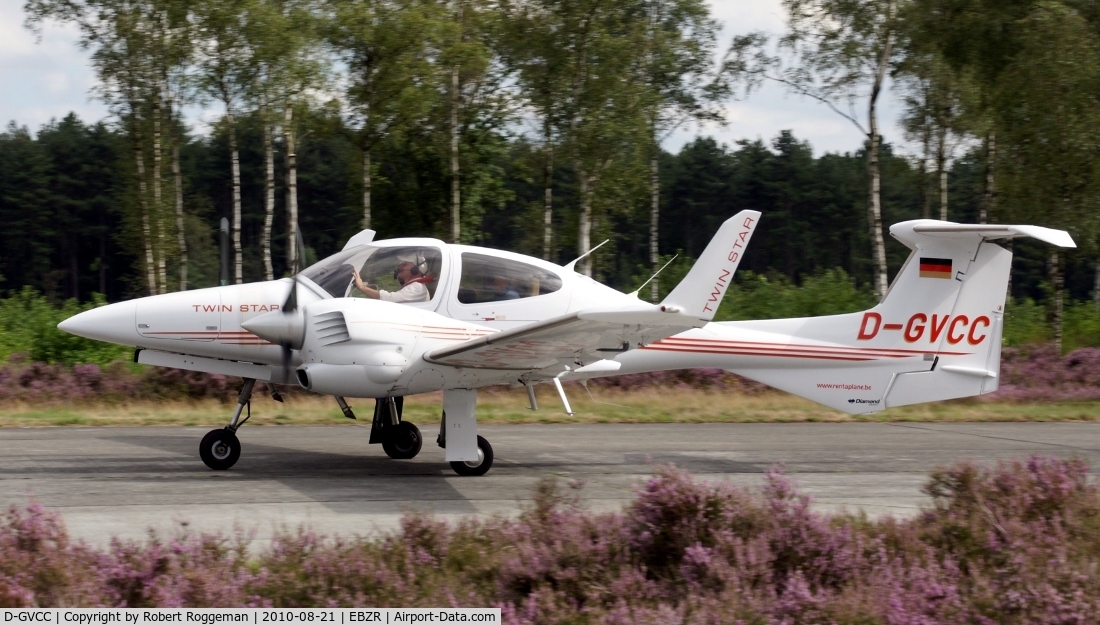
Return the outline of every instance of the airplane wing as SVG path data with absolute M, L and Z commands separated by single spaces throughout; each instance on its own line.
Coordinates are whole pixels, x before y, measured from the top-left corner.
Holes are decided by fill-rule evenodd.
M 637 307 L 616 309 L 594 309 L 576 312 L 529 325 L 470 340 L 457 345 L 439 348 L 425 355 L 426 361 L 450 366 L 510 370 L 537 370 L 566 364 L 571 367 L 584 366 L 705 324 L 704 320 L 656 305 L 641 305 Z
M 725 221 L 687 275 L 660 305 L 640 303 L 617 308 L 588 309 L 431 351 L 424 358 L 430 362 L 452 366 L 491 369 L 534 371 L 554 367 L 594 366 L 598 361 L 611 359 L 616 355 L 705 324 L 712 319 L 729 285 L 759 219 L 760 212 L 745 210 Z

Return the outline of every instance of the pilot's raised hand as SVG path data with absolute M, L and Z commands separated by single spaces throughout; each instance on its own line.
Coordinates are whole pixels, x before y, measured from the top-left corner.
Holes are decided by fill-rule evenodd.
M 368 298 L 379 299 L 379 293 L 376 289 L 372 289 L 363 282 L 358 271 L 353 271 L 353 280 L 357 289 L 364 293 Z

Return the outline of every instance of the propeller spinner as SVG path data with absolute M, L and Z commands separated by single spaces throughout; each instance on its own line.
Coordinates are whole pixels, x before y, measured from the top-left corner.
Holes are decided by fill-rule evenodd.
M 301 349 L 305 335 L 305 323 L 304 312 L 299 308 L 297 292 L 299 287 L 299 280 L 295 277 L 289 293 L 280 311 L 268 312 L 241 323 L 241 327 L 259 337 L 279 345 L 282 349 L 283 363 L 283 379 L 291 379 L 291 371 L 292 350 Z

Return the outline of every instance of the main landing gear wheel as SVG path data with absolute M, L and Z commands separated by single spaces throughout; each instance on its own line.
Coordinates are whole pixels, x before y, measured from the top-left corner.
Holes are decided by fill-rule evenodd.
M 226 470 L 233 466 L 239 458 L 241 453 L 241 445 L 235 433 L 227 427 L 210 431 L 203 438 L 200 444 L 200 457 L 206 466 L 214 470 Z
M 481 476 L 486 474 L 492 466 L 494 457 L 493 449 L 486 439 L 479 435 L 477 437 L 478 453 L 478 460 L 469 462 L 459 461 L 449 462 L 452 468 L 459 476 Z
M 388 456 L 394 459 L 413 459 L 422 449 L 423 439 L 419 429 L 413 424 L 405 420 L 396 425 L 387 427 L 386 437 L 382 444 L 384 450 Z

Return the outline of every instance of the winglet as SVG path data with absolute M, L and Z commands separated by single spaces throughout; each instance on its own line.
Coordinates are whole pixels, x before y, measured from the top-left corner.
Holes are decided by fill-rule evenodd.
M 724 222 L 687 275 L 662 302 L 661 309 L 677 312 L 708 320 L 713 318 L 730 283 L 760 218 L 759 211 L 744 210 Z

